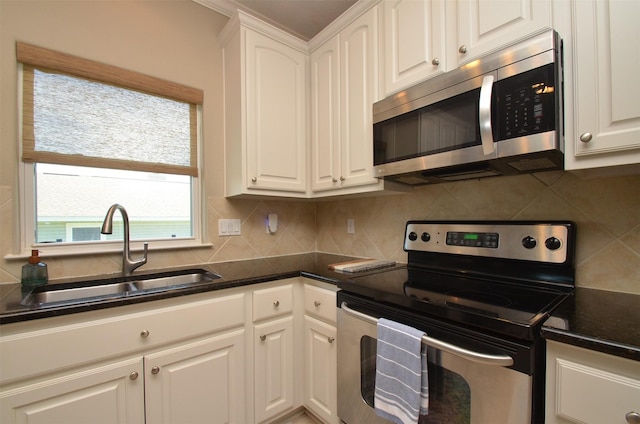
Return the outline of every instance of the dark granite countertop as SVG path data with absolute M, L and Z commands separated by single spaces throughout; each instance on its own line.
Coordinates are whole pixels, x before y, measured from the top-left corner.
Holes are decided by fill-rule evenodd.
M 634 360 L 640 361 L 640 295 L 629 294 L 586 288 L 576 288 L 575 293 L 563 302 L 550 319 L 546 321 L 542 329 L 542 334 L 544 338 Z
M 293 277 L 302 276 L 334 284 L 346 275 L 328 269 L 329 264 L 353 260 L 354 257 L 320 253 L 304 254 L 225 262 L 196 266 L 157 270 L 144 269 L 139 271 L 140 275 L 162 271 L 201 268 L 215 273 L 223 277 L 207 284 L 201 284 L 183 288 L 131 297 L 125 297 L 72 305 L 34 309 L 19 304 L 22 296 L 20 283 L 0 285 L 0 324 L 4 324 L 115 307 L 206 292 Z M 88 278 L 64 279 L 49 283 L 70 283 L 89 279 Z M 100 279 L 112 278 L 118 275 L 104 275 Z
M 222 277 L 210 283 L 158 293 L 152 293 L 147 295 L 114 299 L 82 304 L 39 309 L 33 309 L 20 305 L 21 295 L 20 283 L 0 285 L 0 324 L 4 324 L 108 308 L 229 288 L 300 276 L 334 284 L 354 275 L 335 272 L 328 269 L 327 265 L 355 259 L 349 256 L 319 253 L 302 254 L 209 264 L 198 267 L 214 272 Z M 578 346 L 618 356 L 640 361 L 640 295 L 636 295 L 582 288 L 577 288 L 574 294 L 562 303 L 543 327 L 542 334 L 544 338 Z M 160 270 L 142 270 L 140 274 L 149 274 Z M 73 278 L 55 282 L 74 282 Z M 192 266 L 174 269 L 198 268 Z M 108 275 L 100 278 L 114 277 Z

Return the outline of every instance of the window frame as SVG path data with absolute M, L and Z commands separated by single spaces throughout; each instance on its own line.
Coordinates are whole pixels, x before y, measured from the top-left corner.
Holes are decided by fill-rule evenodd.
M 18 162 L 19 206 L 19 229 L 20 253 L 16 255 L 10 255 L 6 257 L 24 257 L 29 256 L 32 249 L 37 249 L 47 256 L 71 256 L 109 253 L 122 251 L 122 240 L 107 241 L 107 240 L 81 242 L 37 243 L 35 238 L 36 222 L 36 193 L 37 195 L 35 168 L 36 162 L 26 162 L 22 160 L 23 148 L 24 90 L 24 66 L 23 62 L 18 62 L 18 116 L 19 120 L 18 131 L 19 158 Z M 204 217 L 206 216 L 205 205 L 203 201 L 204 190 L 202 178 L 203 173 L 202 168 L 203 161 L 202 154 L 202 102 L 196 105 L 196 164 L 198 171 L 198 176 L 191 176 L 191 201 L 193 233 L 192 237 L 131 240 L 131 251 L 142 251 L 144 242 L 149 242 L 149 250 L 166 250 L 187 248 L 209 247 L 213 244 L 205 242 L 205 232 Z

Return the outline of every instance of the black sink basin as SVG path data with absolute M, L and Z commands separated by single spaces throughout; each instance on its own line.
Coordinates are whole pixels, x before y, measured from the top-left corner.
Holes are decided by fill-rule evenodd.
M 78 304 L 102 300 L 134 296 L 154 292 L 163 292 L 211 282 L 221 277 L 217 274 L 201 269 L 191 269 L 179 271 L 166 272 L 134 276 L 121 277 L 109 279 L 83 281 L 79 282 L 41 286 L 34 289 L 23 298 L 21 305 L 35 308 L 40 308 Z

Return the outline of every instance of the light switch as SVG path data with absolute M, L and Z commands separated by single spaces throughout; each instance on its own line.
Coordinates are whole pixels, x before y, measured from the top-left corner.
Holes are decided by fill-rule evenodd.
M 241 235 L 241 223 L 240 219 L 219 219 L 218 222 L 219 231 L 218 234 L 220 236 L 224 236 Z

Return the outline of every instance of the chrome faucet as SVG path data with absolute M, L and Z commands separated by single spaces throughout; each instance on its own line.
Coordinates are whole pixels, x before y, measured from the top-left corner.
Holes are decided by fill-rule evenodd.
M 142 258 L 134 261 L 130 256 L 130 235 L 128 215 L 124 207 L 118 204 L 113 204 L 108 210 L 101 229 L 101 234 L 112 234 L 113 217 L 116 210 L 119 210 L 122 216 L 124 229 L 124 243 L 122 268 L 124 277 L 132 274 L 135 269 L 147 263 L 148 243 L 144 242 L 144 254 Z

